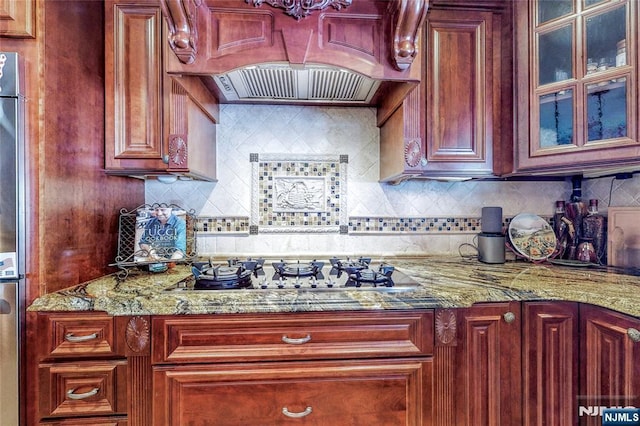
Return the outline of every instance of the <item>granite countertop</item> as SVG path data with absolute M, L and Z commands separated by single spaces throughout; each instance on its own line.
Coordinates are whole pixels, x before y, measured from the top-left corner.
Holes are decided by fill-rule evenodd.
M 514 261 L 493 265 L 459 257 L 424 257 L 416 258 L 391 257 L 383 259 L 422 283 L 415 290 L 404 292 L 385 292 L 352 290 L 307 292 L 285 290 L 167 291 L 181 281 L 192 277 L 189 266 L 181 265 L 159 274 L 143 273 L 118 282 L 113 274 L 40 297 L 29 307 L 28 311 L 104 311 L 113 315 L 154 315 L 336 311 L 466 307 L 478 302 L 549 300 L 559 300 L 589 303 L 640 317 L 640 276 L 604 267 L 575 267 Z

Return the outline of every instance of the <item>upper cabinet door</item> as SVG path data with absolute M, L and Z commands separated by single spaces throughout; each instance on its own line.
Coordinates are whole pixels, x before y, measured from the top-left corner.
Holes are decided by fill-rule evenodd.
M 395 182 L 412 177 L 443 179 L 462 179 L 500 175 L 511 172 L 513 168 L 512 57 L 510 2 L 505 2 L 489 7 L 483 3 L 454 8 L 449 1 L 436 4 L 429 10 L 422 34 L 423 70 L 422 83 L 405 98 L 403 103 L 380 127 L 381 181 Z
M 614 165 L 637 165 L 640 146 L 638 139 L 638 82 L 637 61 L 638 3 L 634 0 L 568 0 L 550 1 L 535 0 L 528 2 L 515 2 L 516 13 L 517 57 L 517 126 L 518 136 L 517 165 L 518 171 L 535 170 L 575 171 L 586 169 L 608 168 Z
M 0 0 L 0 37 L 25 38 L 35 38 L 36 11 L 37 7 L 35 0 Z

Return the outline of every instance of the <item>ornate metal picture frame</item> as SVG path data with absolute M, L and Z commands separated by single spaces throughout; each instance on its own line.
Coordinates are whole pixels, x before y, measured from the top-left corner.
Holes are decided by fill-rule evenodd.
M 197 237 L 195 212 L 174 204 L 157 203 L 142 205 L 132 210 L 120 209 L 119 226 L 118 249 L 115 262 L 109 266 L 116 266 L 122 270 L 118 274 L 118 279 L 124 279 L 134 270 L 145 272 L 164 272 L 170 264 L 185 263 L 191 263 L 197 255 Z

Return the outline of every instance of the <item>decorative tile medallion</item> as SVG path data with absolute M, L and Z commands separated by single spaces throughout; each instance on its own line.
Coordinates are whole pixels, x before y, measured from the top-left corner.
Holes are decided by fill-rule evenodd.
M 277 233 L 339 233 L 348 223 L 346 203 L 346 190 L 348 155 L 315 155 L 257 154 L 251 153 L 250 158 L 252 165 L 251 227 L 257 227 L 258 232 Z

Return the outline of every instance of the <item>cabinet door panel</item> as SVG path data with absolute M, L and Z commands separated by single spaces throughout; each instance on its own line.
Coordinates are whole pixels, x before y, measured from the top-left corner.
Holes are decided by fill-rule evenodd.
M 105 80 L 106 102 L 106 145 L 105 156 L 107 169 L 130 168 L 144 168 L 140 164 L 141 159 L 149 160 L 149 164 L 141 163 L 149 169 L 166 167 L 162 161 L 163 150 L 162 141 L 162 67 L 160 41 L 162 19 L 160 6 L 152 6 L 118 5 L 108 1 L 105 5 L 106 32 L 105 47 L 106 60 L 105 64 L 107 76 Z
M 523 413 L 527 425 L 548 425 L 565 426 L 574 425 L 577 412 L 578 366 L 578 309 L 576 303 L 550 302 L 528 302 L 524 304 L 523 319 L 523 372 L 524 382 Z
M 640 328 L 640 320 L 601 308 L 589 305 L 580 305 L 581 337 L 581 355 L 580 366 L 581 374 L 579 404 L 578 411 L 580 424 L 600 426 L 602 421 L 598 411 L 599 407 L 622 406 L 640 407 L 640 344 L 637 340 Z
M 475 168 L 485 168 L 489 174 L 492 169 L 491 157 L 492 90 L 492 21 L 491 14 L 457 12 L 454 17 L 449 11 L 432 11 L 427 22 L 427 39 L 429 55 L 427 62 L 427 115 L 427 161 L 455 161 L 476 162 Z
M 484 426 L 501 425 L 521 426 L 522 422 L 520 397 L 521 393 L 520 330 L 521 324 L 520 303 L 495 303 L 480 304 L 468 309 L 460 310 L 458 321 L 460 325 L 457 359 L 458 375 L 456 379 L 458 394 L 456 410 L 457 424 Z
M 310 425 L 421 425 L 429 419 L 431 362 L 423 358 L 408 360 L 381 360 L 362 362 L 264 363 L 154 368 L 154 425 L 213 424 L 217 426 L 301 424 Z
M 35 38 L 36 12 L 37 8 L 35 0 L 0 0 L 0 37 L 31 38 Z

